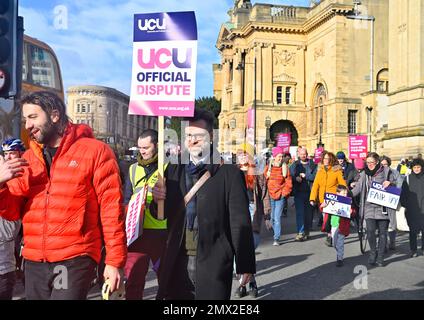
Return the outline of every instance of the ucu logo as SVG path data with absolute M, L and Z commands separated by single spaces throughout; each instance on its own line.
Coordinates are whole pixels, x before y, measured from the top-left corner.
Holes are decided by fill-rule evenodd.
M 332 194 L 327 194 L 326 197 L 327 199 L 335 201 L 338 201 L 338 197 L 336 195 Z
M 158 18 L 156 19 L 139 19 L 138 22 L 138 28 L 142 31 L 148 31 L 161 30 L 165 30 L 166 28 L 166 22 L 165 18 Z
M 139 66 L 145 69 L 152 69 L 156 66 L 161 69 L 166 69 L 172 64 L 178 68 L 191 68 L 192 52 L 192 48 L 187 48 L 183 54 L 183 59 L 181 62 L 180 52 L 184 49 L 174 48 L 170 49 L 164 48 L 160 48 L 158 49 L 150 49 L 150 52 L 147 52 L 148 59 L 145 59 L 143 49 L 138 49 L 138 60 Z
M 383 186 L 383 185 L 373 182 L 372 185 L 372 187 L 378 190 L 385 191 L 384 187 Z

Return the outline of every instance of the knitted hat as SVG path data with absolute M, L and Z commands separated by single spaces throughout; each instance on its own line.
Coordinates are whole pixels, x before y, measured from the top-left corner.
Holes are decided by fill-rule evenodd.
M 345 153 L 343 151 L 339 151 L 338 153 L 337 151 L 336 158 L 339 159 L 346 159 Z
M 284 152 L 282 148 L 280 147 L 274 147 L 272 150 L 272 156 L 275 157 L 279 154 L 283 154 Z
M 364 159 L 358 158 L 357 158 L 353 160 L 354 163 L 354 167 L 358 170 L 363 170 L 365 167 L 365 163 Z

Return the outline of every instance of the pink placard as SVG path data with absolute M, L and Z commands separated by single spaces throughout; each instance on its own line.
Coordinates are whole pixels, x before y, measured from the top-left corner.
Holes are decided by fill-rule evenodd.
M 350 159 L 354 159 L 358 158 L 365 159 L 368 151 L 368 136 L 364 135 L 353 135 L 349 136 L 349 157 Z
M 277 139 L 277 145 L 278 147 L 282 147 L 283 151 L 283 152 L 288 153 L 290 149 L 291 141 L 291 133 L 285 133 L 281 134 L 278 134 Z
M 318 147 L 320 148 L 315 149 L 314 156 L 314 160 L 315 164 L 318 164 L 321 160 L 322 154 L 324 150 L 324 148 L 322 147 Z
M 254 128 L 255 125 L 254 110 L 255 109 L 249 108 L 247 114 L 247 127 L 250 128 Z

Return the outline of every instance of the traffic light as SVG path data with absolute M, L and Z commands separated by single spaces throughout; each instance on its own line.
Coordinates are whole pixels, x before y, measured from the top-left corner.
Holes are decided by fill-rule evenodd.
M 17 92 L 17 78 L 16 80 L 17 72 L 17 36 L 18 38 L 17 29 L 18 5 L 18 0 L 0 0 L 0 98 L 7 98 L 15 96 Z

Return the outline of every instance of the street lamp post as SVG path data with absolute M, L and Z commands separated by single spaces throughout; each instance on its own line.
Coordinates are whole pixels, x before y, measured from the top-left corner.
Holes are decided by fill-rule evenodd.
M 322 136 L 323 122 L 322 118 L 320 118 L 319 123 L 319 141 L 317 145 L 317 148 L 324 147 L 324 144 L 322 142 Z
M 372 144 L 372 120 L 371 113 L 373 109 L 374 108 L 370 106 L 366 107 L 366 108 L 368 112 L 368 120 L 369 126 L 368 130 L 369 138 L 369 149 L 371 152 Z
M 256 136 L 257 136 L 256 132 L 257 128 L 256 124 L 257 110 L 257 98 L 256 94 L 257 88 L 257 60 L 255 55 L 253 63 L 249 63 L 244 61 L 241 62 L 237 65 L 236 70 L 243 71 L 245 70 L 245 64 L 253 64 L 254 66 L 254 99 L 253 103 L 254 113 L 254 133 L 253 137 L 254 149 L 256 155 Z M 243 87 L 244 85 L 244 80 L 243 82 Z M 244 95 L 244 89 L 243 91 L 243 95 Z M 244 97 L 243 96 L 243 101 L 244 101 Z
M 270 134 L 271 118 L 268 116 L 267 115 L 265 119 L 266 135 L 266 146 L 268 146 L 270 139 Z

